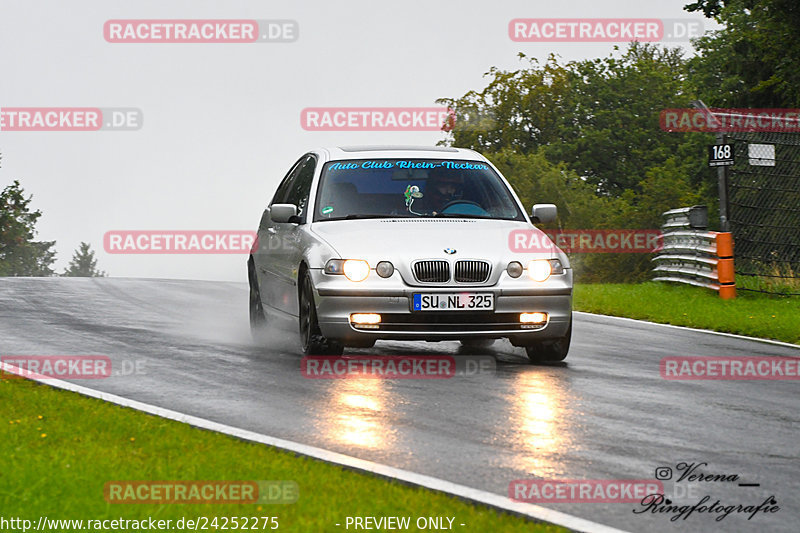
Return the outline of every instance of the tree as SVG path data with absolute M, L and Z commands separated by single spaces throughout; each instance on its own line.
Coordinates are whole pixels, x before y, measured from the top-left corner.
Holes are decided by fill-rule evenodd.
M 498 169 L 510 180 L 526 208 L 535 203 L 554 203 L 558 205 L 558 219 L 554 224 L 541 226 L 546 229 L 586 229 L 657 228 L 662 224 L 661 213 L 676 207 L 693 205 L 701 202 L 702 196 L 691 182 L 677 157 L 669 157 L 663 165 L 651 167 L 641 182 L 641 193 L 628 189 L 618 196 L 598 195 L 595 187 L 579 176 L 564 163 L 553 164 L 543 155 L 544 147 L 536 152 L 523 155 L 508 148 L 489 156 Z M 649 254 L 574 254 L 571 259 L 577 278 L 584 282 L 631 282 L 647 280 L 652 267 Z
M 543 148 L 531 153 L 521 154 L 508 148 L 499 152 L 487 155 L 503 174 L 510 180 L 526 209 L 537 203 L 555 203 L 559 206 L 557 222 L 544 227 L 552 229 L 559 228 L 570 228 L 579 229 L 616 227 L 608 223 L 618 218 L 625 204 L 618 199 L 597 194 L 595 187 L 580 177 L 563 162 L 554 164 L 545 157 Z
M 94 252 L 89 243 L 81 242 L 79 247 L 74 253 L 69 265 L 65 270 L 63 276 L 70 277 L 105 277 L 107 273 L 100 271 L 96 268 L 97 262 Z
M 688 107 L 691 97 L 685 91 L 685 62 L 680 49 L 669 49 L 650 44 L 632 43 L 619 59 L 613 56 L 570 63 L 570 89 L 569 97 L 571 114 L 559 133 L 559 141 L 548 145 L 547 154 L 552 161 L 564 161 L 579 174 L 598 187 L 599 193 L 618 196 L 629 190 L 640 192 L 641 183 L 648 171 L 671 157 L 688 138 L 687 134 L 670 133 L 662 130 L 659 123 L 660 112 L 666 108 Z
M 708 105 L 715 107 L 751 108 L 800 108 L 800 38 L 800 4 L 795 0 L 698 0 L 684 7 L 689 12 L 702 11 L 706 17 L 713 18 L 725 28 L 692 41 L 699 54 L 689 62 L 689 74 L 696 91 Z
M 493 68 L 487 74 L 491 79 L 483 91 L 471 91 L 459 98 L 444 98 L 437 101 L 453 109 L 456 119 L 447 142 L 487 153 L 510 149 L 526 155 L 544 147 L 544 153 L 551 163 L 564 162 L 581 177 L 596 188 L 598 194 L 619 196 L 629 189 L 637 193 L 649 169 L 661 165 L 680 150 L 681 144 L 700 138 L 703 134 L 672 133 L 661 130 L 658 117 L 663 109 L 688 107 L 693 97 L 686 89 L 686 63 L 680 49 L 669 49 L 650 44 L 631 43 L 621 57 L 610 56 L 560 65 L 554 55 L 543 65 L 530 58 L 528 67 L 509 72 Z M 710 179 L 706 168 L 697 164 L 684 168 L 696 184 Z
M 705 161 L 705 145 L 713 142 L 713 134 L 665 132 L 659 124 L 660 112 L 667 108 L 686 108 L 694 97 L 687 82 L 687 63 L 680 50 L 632 42 L 622 55 L 560 64 L 553 55 L 542 65 L 532 58 L 526 67 L 510 72 L 491 68 L 488 85 L 482 91 L 470 91 L 461 97 L 438 100 L 455 111 L 456 119 L 446 142 L 478 150 L 492 160 L 509 180 L 527 207 L 536 202 L 554 202 L 560 207 L 556 227 L 568 229 L 656 229 L 663 223 L 661 213 L 669 209 L 701 203 L 715 206 L 716 182 Z M 573 264 L 582 281 L 639 281 L 648 278 L 652 266 L 649 254 L 576 254 Z
M 486 88 L 481 91 L 470 91 L 460 98 L 441 98 L 436 103 L 445 104 L 454 112 L 456 118 L 452 131 L 452 139 L 456 146 L 494 152 L 509 148 L 525 153 L 534 151 L 539 147 L 559 140 L 560 122 L 564 116 L 572 116 L 570 112 L 563 108 L 567 105 L 565 99 L 569 89 L 567 83 L 569 71 L 558 63 L 554 54 L 541 67 L 535 58 L 528 58 L 520 52 L 519 59 L 528 61 L 529 67 L 513 71 L 504 71 L 493 67 L 484 75 L 492 78 Z
M 33 241 L 36 233 L 35 224 L 41 214 L 39 210 L 31 211 L 29 205 L 32 199 L 32 195 L 25 198 L 24 193 L 19 181 L 15 180 L 12 185 L 6 186 L 0 194 L 0 276 L 50 276 L 54 273 L 51 267 L 55 259 L 55 253 L 51 248 L 55 245 L 55 241 Z

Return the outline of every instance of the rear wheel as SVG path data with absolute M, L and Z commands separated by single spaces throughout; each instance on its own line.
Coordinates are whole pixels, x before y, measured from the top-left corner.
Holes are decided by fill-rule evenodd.
M 570 347 L 572 326 L 572 317 L 570 321 L 567 331 L 564 336 L 556 339 L 550 339 L 537 342 L 526 346 L 527 355 L 531 363 L 542 363 L 563 361 L 567 356 Z
M 304 355 L 341 355 L 343 352 L 343 345 L 332 341 L 324 337 L 321 332 L 319 327 L 313 295 L 313 287 L 309 276 L 306 272 L 302 278 L 300 290 L 299 328 L 300 332 L 301 347 Z
M 264 311 L 257 280 L 251 259 L 248 263 L 249 295 L 249 311 L 251 334 L 255 340 L 260 341 L 263 339 L 263 335 L 267 325 L 267 319 Z

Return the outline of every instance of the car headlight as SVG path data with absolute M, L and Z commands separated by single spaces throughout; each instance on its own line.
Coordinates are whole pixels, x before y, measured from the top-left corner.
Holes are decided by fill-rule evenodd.
M 343 266 L 343 273 L 350 281 L 359 282 L 364 280 L 368 277 L 370 269 L 369 264 L 363 260 L 349 259 L 344 261 Z
M 394 268 L 392 263 L 388 261 L 380 261 L 376 266 L 376 272 L 380 277 L 385 278 L 391 277 L 394 272 Z
M 519 278 L 523 272 L 523 268 L 522 264 L 517 261 L 512 261 L 514 262 L 509 263 L 506 270 L 508 275 L 513 278 Z
M 548 260 L 533 260 L 528 263 L 528 274 L 531 279 L 538 282 L 542 282 L 548 279 L 552 272 L 552 268 Z
M 530 261 L 527 268 L 529 277 L 533 280 L 539 282 L 545 281 L 552 275 L 558 275 L 564 273 L 563 265 L 559 259 L 540 259 Z

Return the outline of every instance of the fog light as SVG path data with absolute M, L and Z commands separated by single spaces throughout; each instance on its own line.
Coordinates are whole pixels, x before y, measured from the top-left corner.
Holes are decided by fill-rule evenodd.
M 519 319 L 521 323 L 526 324 L 543 324 L 547 322 L 547 314 L 540 312 L 532 312 L 530 313 L 521 313 Z
M 507 268 L 507 272 L 509 276 L 513 278 L 517 278 L 521 276 L 523 269 L 522 264 L 516 261 L 515 261 L 508 264 Z
M 343 273 L 350 281 L 359 282 L 367 278 L 369 274 L 369 266 L 367 262 L 362 260 L 347 259 L 343 265 Z
M 350 315 L 350 322 L 354 325 L 361 328 L 376 329 L 378 328 L 381 321 L 381 315 L 376 313 L 354 313 Z
M 380 261 L 376 266 L 376 272 L 380 277 L 385 278 L 391 277 L 394 271 L 394 268 L 391 262 L 385 261 Z
M 528 263 L 528 274 L 531 279 L 538 282 L 542 282 L 548 279 L 552 271 L 552 264 L 547 260 L 533 260 Z

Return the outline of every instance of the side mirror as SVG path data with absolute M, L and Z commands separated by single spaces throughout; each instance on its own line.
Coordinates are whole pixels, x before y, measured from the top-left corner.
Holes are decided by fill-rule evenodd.
M 270 214 L 270 209 L 268 206 L 263 212 L 261 218 L 259 222 L 259 230 L 265 229 L 268 225 L 271 219 Z
M 270 209 L 270 217 L 273 222 L 280 223 L 288 223 L 292 217 L 296 217 L 298 212 L 297 206 L 293 204 L 273 204 Z
M 555 204 L 536 204 L 532 207 L 531 214 L 533 223 L 549 223 L 555 221 L 557 217 L 557 208 Z

